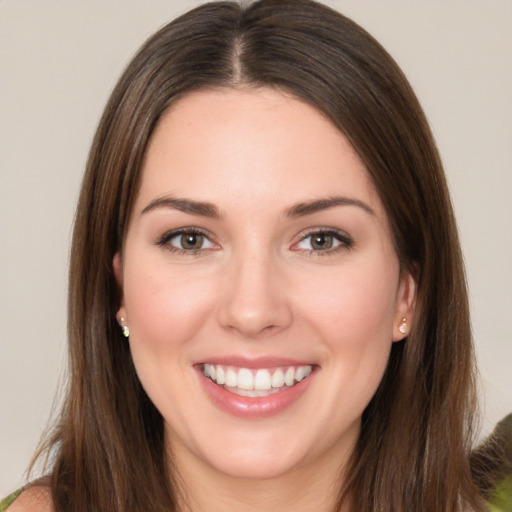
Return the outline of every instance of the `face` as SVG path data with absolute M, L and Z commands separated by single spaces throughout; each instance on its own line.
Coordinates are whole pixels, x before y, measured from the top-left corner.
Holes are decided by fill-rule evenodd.
M 186 464 L 237 477 L 271 478 L 297 471 L 320 471 L 342 465 L 353 448 L 359 432 L 361 415 L 383 377 L 392 342 L 405 337 L 399 330 L 404 316 L 411 323 L 415 284 L 409 275 L 402 274 L 393 246 L 385 211 L 363 164 L 344 136 L 322 114 L 303 102 L 275 91 L 261 89 L 194 92 L 173 105 L 161 120 L 149 144 L 142 172 L 142 181 L 127 230 L 123 251 L 114 257 L 114 267 L 122 294 L 118 319 L 130 328 L 129 342 L 135 366 L 143 387 L 164 418 L 167 442 L 178 466 Z

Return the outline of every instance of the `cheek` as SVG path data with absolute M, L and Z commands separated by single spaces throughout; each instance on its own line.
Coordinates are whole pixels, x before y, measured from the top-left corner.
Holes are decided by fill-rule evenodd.
M 204 276 L 193 275 L 189 272 L 169 272 L 156 266 L 136 265 L 136 271 L 126 273 L 124 290 L 125 294 L 125 305 L 132 339 L 145 345 L 150 345 L 157 352 L 168 350 L 191 338 L 207 318 L 206 312 L 214 301 L 215 297 L 215 286 L 211 279 L 205 279 Z M 140 271 L 151 267 L 154 271 Z
M 182 418 L 183 414 L 192 414 L 195 405 L 190 401 L 183 403 L 175 389 L 191 388 L 193 384 L 191 372 L 186 371 L 190 366 L 189 351 L 184 349 L 192 348 L 195 342 L 194 337 L 205 321 L 215 295 L 213 285 L 203 276 L 193 276 L 185 272 L 170 272 L 166 266 L 135 264 L 133 271 L 126 265 L 124 288 L 126 313 L 129 320 L 130 334 L 130 348 L 134 365 L 142 385 L 157 408 L 166 417 Z
M 315 318 L 315 323 L 330 333 L 330 338 L 336 339 L 340 338 L 349 342 L 360 345 L 362 336 L 367 338 L 367 342 L 383 338 L 391 342 L 393 321 L 395 311 L 398 274 L 398 269 L 391 265 L 376 265 L 362 268 L 350 269 L 324 276 L 322 282 L 316 282 L 314 287 L 308 287 L 303 291 L 305 310 L 304 314 L 308 314 Z
M 310 289 L 308 294 L 304 293 L 304 315 L 308 315 L 309 322 L 316 327 L 318 338 L 322 341 L 325 354 L 324 363 L 326 368 L 333 372 L 334 380 L 339 384 L 335 397 L 346 404 L 351 401 L 353 408 L 362 411 L 372 397 L 380 382 L 386 367 L 392 342 L 393 324 L 395 309 L 398 278 L 398 265 L 390 264 L 375 264 L 366 268 L 360 267 L 344 272 L 325 280 L 322 286 L 315 286 L 314 291 Z

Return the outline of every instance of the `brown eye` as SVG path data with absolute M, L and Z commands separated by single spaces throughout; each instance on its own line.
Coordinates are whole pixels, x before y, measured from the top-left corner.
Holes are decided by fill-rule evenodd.
M 164 234 L 157 242 L 158 245 L 167 249 L 172 252 L 179 252 L 183 254 L 195 254 L 204 250 L 215 249 L 216 246 L 207 235 L 196 229 L 192 228 L 186 228 L 182 229 L 176 230 Z
M 334 244 L 334 240 L 332 235 L 321 233 L 311 236 L 311 246 L 313 250 L 324 250 L 331 249 Z
M 180 240 L 180 244 L 182 249 L 187 250 L 197 250 L 202 248 L 204 240 L 204 235 L 197 233 L 186 233 L 181 235 Z
M 353 247 L 353 240 L 345 233 L 338 230 L 329 229 L 327 230 L 322 230 L 312 231 L 304 235 L 297 245 L 296 243 L 295 249 L 303 250 L 311 254 L 318 253 L 324 253 L 328 254 L 336 252 L 338 249 L 349 248 Z

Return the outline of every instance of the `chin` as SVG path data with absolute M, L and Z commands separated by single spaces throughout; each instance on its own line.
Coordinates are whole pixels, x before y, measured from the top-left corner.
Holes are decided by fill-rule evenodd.
M 226 457 L 221 460 L 207 461 L 215 470 L 231 478 L 235 478 L 251 480 L 276 479 L 291 473 L 299 466 L 299 460 L 284 460 L 281 458 L 277 459 L 272 455 L 269 457 L 262 453 L 249 457 L 245 457 L 241 456 L 237 457 Z

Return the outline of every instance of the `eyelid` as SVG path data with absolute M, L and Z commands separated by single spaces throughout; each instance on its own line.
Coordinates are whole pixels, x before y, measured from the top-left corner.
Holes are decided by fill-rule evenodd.
M 299 239 L 292 244 L 292 250 L 304 252 L 310 255 L 327 255 L 332 254 L 340 250 L 345 250 L 350 249 L 354 246 L 354 242 L 351 236 L 346 232 L 336 228 L 328 227 L 315 227 L 313 228 L 309 228 L 298 235 Z M 334 247 L 325 250 L 303 249 L 297 248 L 298 244 L 315 234 L 320 234 L 333 237 L 340 243 Z
M 292 251 L 307 253 L 311 255 L 328 255 L 336 252 L 340 250 L 346 250 L 352 248 L 354 244 L 352 237 L 345 232 L 339 229 L 331 227 L 314 227 L 306 230 L 297 235 L 298 240 L 293 243 L 291 247 Z M 194 226 L 188 226 L 169 230 L 158 237 L 155 244 L 166 249 L 170 252 L 191 255 L 197 255 L 204 252 L 218 249 L 220 247 L 210 232 L 202 228 Z M 215 247 L 201 248 L 195 250 L 185 249 L 169 244 L 170 240 L 184 234 L 197 234 L 202 236 L 208 240 Z M 334 237 L 339 243 L 333 247 L 323 250 L 297 248 L 299 243 L 316 234 Z
M 171 252 L 176 253 L 190 255 L 196 255 L 200 253 L 218 248 L 218 244 L 214 241 L 211 233 L 202 228 L 194 226 L 187 226 L 184 227 L 168 230 L 158 237 L 155 244 Z M 195 234 L 200 235 L 207 239 L 212 244 L 216 247 L 213 248 L 204 248 L 193 250 L 187 250 L 168 244 L 172 239 L 184 234 Z

